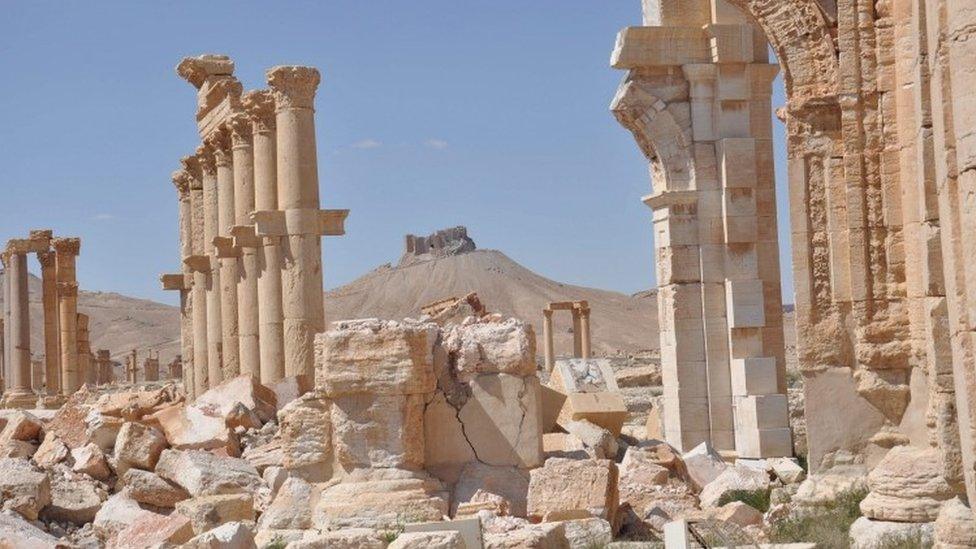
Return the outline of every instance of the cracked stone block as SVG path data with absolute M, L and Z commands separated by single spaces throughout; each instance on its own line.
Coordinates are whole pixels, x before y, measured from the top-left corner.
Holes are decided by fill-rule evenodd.
M 334 457 L 336 465 L 346 472 L 359 468 L 404 468 L 418 470 L 424 467 L 425 444 L 423 427 L 424 409 L 424 394 L 387 395 L 362 393 L 337 397 L 333 402 L 331 414 Z
M 312 482 L 323 482 L 332 476 L 332 435 L 331 402 L 314 393 L 307 393 L 293 400 L 278 412 L 279 433 L 282 447 L 282 467 L 287 471 L 289 476 L 296 476 Z
M 528 498 L 528 515 L 531 520 L 548 522 L 594 517 L 603 518 L 614 524 L 619 503 L 618 480 L 618 468 L 612 460 L 574 460 L 558 458 L 550 458 L 543 467 L 532 470 Z

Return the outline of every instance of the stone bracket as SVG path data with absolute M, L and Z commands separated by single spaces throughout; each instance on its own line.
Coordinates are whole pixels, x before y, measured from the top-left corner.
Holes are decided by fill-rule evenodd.
M 664 191 L 647 195 L 641 198 L 642 202 L 653 210 L 675 205 L 690 204 L 695 204 L 698 199 L 698 191 Z
M 213 238 L 213 244 L 216 250 L 218 258 L 236 258 L 240 256 L 240 249 L 235 246 L 234 240 L 232 237 L 218 236 Z
M 193 271 L 196 272 L 201 272 L 208 273 L 212 271 L 211 258 L 209 255 L 192 255 L 184 258 L 183 263 Z
M 254 223 L 256 235 L 262 237 L 278 237 L 292 235 L 299 235 L 340 236 L 345 234 L 344 222 L 349 213 L 347 209 L 328 210 L 308 209 L 290 209 L 286 210 L 256 211 L 251 213 L 251 218 Z
M 629 70 L 643 67 L 662 66 L 677 66 L 692 63 L 710 63 L 714 61 L 708 38 L 703 28 L 699 27 L 629 27 L 619 32 L 611 58 L 612 68 Z
M 238 225 L 231 227 L 230 232 L 233 238 L 233 243 L 236 248 L 256 248 L 262 246 L 263 240 L 256 235 L 255 225 Z
M 162 290 L 186 290 L 190 288 L 189 280 L 182 274 L 161 274 L 159 278 L 162 286 Z

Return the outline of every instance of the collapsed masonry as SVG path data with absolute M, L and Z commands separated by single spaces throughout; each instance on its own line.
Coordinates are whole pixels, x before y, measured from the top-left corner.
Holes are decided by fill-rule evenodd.
M 349 210 L 320 210 L 313 103 L 320 76 L 316 68 L 297 66 L 278 66 L 267 71 L 268 89 L 245 92 L 233 73 L 233 60 L 218 54 L 182 59 L 176 72 L 198 90 L 197 124 L 202 142 L 194 154 L 181 159 L 182 167 L 171 176 L 179 197 L 180 273 L 161 275 L 164 289 L 181 291 L 181 373 L 189 396 L 199 395 L 224 380 L 246 373 L 268 385 L 292 376 L 313 376 L 312 342 L 315 334 L 325 330 L 322 292 L 321 235 L 344 235 L 343 223 Z
M 475 243 L 468 235 L 466 226 L 458 226 L 437 231 L 427 236 L 416 236 L 411 234 L 405 235 L 405 248 L 398 265 L 404 265 L 427 260 L 474 251 L 476 247 Z
M 4 268 L 2 333 L 0 337 L 0 362 L 2 366 L 2 408 L 54 408 L 82 385 L 108 383 L 112 379 L 102 374 L 89 342 L 88 316 L 77 311 L 78 286 L 75 271 L 75 261 L 80 252 L 80 238 L 55 238 L 51 230 L 31 230 L 28 239 L 11 239 L 0 256 Z M 27 254 L 35 254 L 41 266 L 44 343 L 44 363 L 35 376 L 32 370 L 27 258 Z

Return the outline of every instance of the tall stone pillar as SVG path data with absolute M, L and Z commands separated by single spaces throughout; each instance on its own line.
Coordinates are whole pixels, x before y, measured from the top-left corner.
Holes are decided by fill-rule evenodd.
M 581 358 L 591 358 L 590 315 L 590 308 L 582 308 L 579 310 L 580 326 L 581 350 Z
M 553 328 L 553 311 L 549 309 L 544 310 L 543 336 L 544 344 L 544 358 L 545 368 L 547 372 L 551 372 L 554 366 L 554 351 Z
M 28 295 L 28 277 L 26 253 L 8 246 L 6 254 L 6 277 L 8 281 L 8 296 L 10 300 L 9 332 L 9 355 L 10 361 L 7 374 L 6 389 L 3 400 L 4 407 L 13 408 L 34 408 L 36 398 L 31 387 L 30 325 Z
M 234 248 L 240 250 L 239 271 L 236 280 L 240 358 L 240 374 L 248 374 L 260 380 L 260 351 L 259 336 L 260 314 L 258 298 L 258 261 L 257 248 L 260 243 L 250 222 L 250 215 L 255 209 L 255 189 L 253 144 L 251 123 L 246 115 L 240 114 L 231 121 L 231 134 L 234 172 L 234 218 L 231 233 L 234 238 Z
M 80 383 L 94 385 L 96 376 L 92 362 L 91 348 L 90 344 L 89 319 L 88 315 L 77 313 L 78 345 L 77 351 L 78 357 L 78 367 Z
M 188 156 L 180 160 L 188 178 L 190 211 L 190 255 L 183 259 L 184 266 L 190 272 L 191 280 L 186 282 L 190 285 L 189 300 L 191 304 L 192 354 L 186 361 L 182 371 L 186 386 L 188 398 L 192 399 L 206 390 L 208 377 L 209 350 L 208 339 L 208 292 L 211 261 L 205 243 L 205 203 L 201 168 L 198 156 Z
M 102 385 L 110 383 L 114 381 L 114 376 L 112 370 L 111 358 L 109 350 L 101 349 L 97 351 L 96 359 L 98 374 L 98 385 Z
M 79 376 L 78 357 L 77 308 L 78 286 L 76 278 L 76 258 L 80 251 L 80 238 L 57 238 L 52 240 L 51 244 L 55 251 L 56 271 L 57 282 L 61 357 L 61 392 L 66 395 L 73 394 L 81 385 L 82 381 Z
M 148 355 L 143 364 L 144 380 L 148 382 L 154 382 L 159 380 L 159 362 L 158 355 L 153 358 L 152 352 L 148 350 Z
M 579 358 L 583 356 L 582 339 L 582 323 L 579 309 L 575 307 L 571 309 L 573 332 L 573 355 L 575 358 Z
M 312 67 L 278 66 L 267 71 L 267 81 L 275 96 L 276 116 L 278 206 L 284 216 L 277 216 L 286 237 L 283 241 L 282 291 L 285 362 L 285 375 L 314 375 L 313 339 L 315 334 L 324 330 L 323 283 L 321 256 L 321 237 L 323 233 L 323 215 L 320 211 L 313 101 L 320 78 L 319 72 Z
M 285 375 L 281 274 L 283 267 L 281 259 L 282 241 L 281 236 L 267 236 L 259 240 L 257 251 L 257 283 L 259 318 L 260 378 L 262 383 L 269 384 L 281 380 Z M 249 92 L 243 96 L 243 105 L 250 119 L 253 133 L 253 169 L 255 201 L 254 209 L 258 211 L 274 211 L 278 209 L 277 186 L 275 109 L 274 97 L 269 90 Z
M 203 254 L 209 257 L 209 272 L 206 285 L 206 300 L 207 306 L 206 323 L 207 329 L 206 338 L 208 346 L 207 375 L 203 383 L 195 386 L 198 395 L 222 381 L 223 350 L 222 307 L 220 288 L 220 273 L 213 241 L 216 236 L 219 223 L 217 176 L 212 149 L 203 146 L 198 152 L 199 163 L 202 171 L 203 209 L 204 232 L 203 241 Z
M 58 298 L 55 253 L 51 251 L 38 252 L 38 259 L 41 265 L 42 291 L 42 300 L 44 324 L 45 376 L 45 392 L 47 396 L 55 396 L 61 394 L 61 370 L 60 361 L 61 357 L 58 309 Z
M 220 270 L 220 292 L 223 359 L 221 379 L 228 379 L 240 374 L 239 329 L 237 286 L 239 271 L 239 250 L 234 248 L 230 230 L 234 223 L 235 217 L 234 207 L 235 203 L 234 173 L 233 160 L 229 133 L 225 127 L 213 134 L 209 143 L 213 149 L 216 169 L 218 216 L 217 237 L 214 241 Z
M 137 350 L 133 348 L 127 358 L 126 377 L 126 381 L 131 384 L 137 383 L 138 378 L 138 363 Z
M 193 255 L 193 206 L 191 197 L 193 177 L 184 169 L 174 173 L 173 181 L 177 189 L 179 201 L 179 226 L 182 284 L 180 288 L 181 320 L 181 356 L 186 357 L 187 369 L 191 374 L 182 376 L 185 391 L 190 395 L 194 394 L 192 386 L 193 385 L 192 368 L 194 351 L 193 330 L 194 303 L 192 296 L 193 271 L 186 260 Z
M 11 362 L 10 356 L 11 340 L 9 330 L 11 324 L 10 319 L 10 274 L 7 256 L 5 252 L 0 252 L 0 259 L 2 259 L 3 269 L 3 283 L 0 289 L 3 293 L 3 322 L 2 320 L 3 332 L 2 338 L 3 344 L 2 369 L 0 371 L 0 395 L 1 397 L 9 380 L 8 370 Z

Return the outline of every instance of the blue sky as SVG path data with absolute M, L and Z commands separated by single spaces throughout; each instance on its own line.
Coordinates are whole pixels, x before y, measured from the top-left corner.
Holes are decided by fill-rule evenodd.
M 327 2 L 0 2 L 0 70 L 0 121 L 0 240 L 23 235 L 31 228 L 53 228 L 58 234 L 83 237 L 78 277 L 84 289 L 114 291 L 174 304 L 176 295 L 159 290 L 158 273 L 178 270 L 177 203 L 169 175 L 196 145 L 194 89 L 174 74 L 180 57 L 208 52 L 229 54 L 236 61 L 237 75 L 247 89 L 264 86 L 264 69 L 279 63 L 317 66 L 324 76 L 316 101 L 321 194 L 324 208 L 351 208 L 346 236 L 324 240 L 325 287 L 335 287 L 399 256 L 405 233 L 425 234 L 442 227 L 465 224 L 480 248 L 498 248 L 528 267 L 558 281 L 632 293 L 655 285 L 650 211 L 638 199 L 651 190 L 646 163 L 629 134 L 611 117 L 607 106 L 623 74 L 608 67 L 609 56 L 617 30 L 640 23 L 640 1 L 536 0 L 531 2 L 432 0 L 334 0 Z M 780 232 L 785 252 L 788 241 L 783 132 L 777 120 L 777 177 L 780 182 Z M 782 85 L 777 83 L 774 107 L 783 104 Z M 793 300 L 787 271 L 786 302 Z

